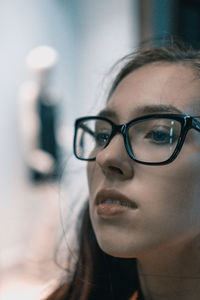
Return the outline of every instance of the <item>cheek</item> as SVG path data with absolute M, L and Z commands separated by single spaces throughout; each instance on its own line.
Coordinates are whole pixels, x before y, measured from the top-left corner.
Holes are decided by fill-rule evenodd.
M 133 219 L 129 224 L 129 243 L 126 244 L 134 254 L 164 246 L 175 245 L 180 242 L 185 241 L 191 241 L 200 231 L 200 164 L 199 160 L 190 160 L 190 161 L 179 164 L 179 160 L 173 165 L 164 166 L 159 168 L 143 168 L 143 172 L 139 172 L 135 182 L 135 187 L 133 191 L 137 194 L 140 204 L 140 214 L 135 225 Z M 131 232 L 134 234 L 131 236 Z
M 200 164 L 199 159 L 192 159 L 183 161 L 182 159 L 177 159 L 173 164 L 153 169 L 152 168 L 146 169 L 146 170 L 141 177 L 143 176 L 144 190 L 140 187 L 142 198 L 141 197 L 143 211 L 149 221 L 149 222 L 157 217 L 159 223 L 167 226 L 171 229 L 170 223 L 174 225 L 174 228 L 183 226 L 184 228 L 192 226 L 199 226 L 200 220 Z
M 87 174 L 88 184 L 90 196 L 94 193 L 97 187 L 97 184 L 99 180 L 99 175 L 96 167 L 96 163 L 92 161 L 93 162 L 88 162 L 87 169 Z
M 92 173 L 93 175 L 94 169 L 93 164 L 90 162 L 88 162 L 87 167 L 87 177 L 89 190 L 90 192 L 92 177 Z
M 155 193 L 160 193 L 161 199 L 163 195 L 173 195 L 175 197 L 183 196 L 182 201 L 188 193 L 192 198 L 195 192 L 200 190 L 200 157 L 198 153 L 194 154 L 189 153 L 184 149 L 175 160 L 171 163 L 167 165 L 163 166 L 149 167 L 145 167 L 145 170 L 140 169 L 138 180 L 145 182 L 149 189 Z

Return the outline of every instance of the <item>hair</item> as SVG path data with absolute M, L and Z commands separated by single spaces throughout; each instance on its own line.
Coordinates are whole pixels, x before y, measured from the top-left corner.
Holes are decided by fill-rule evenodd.
M 78 241 L 79 239 L 79 249 L 77 261 L 74 270 L 72 270 L 73 275 L 71 280 L 63 283 L 46 300 L 91 300 L 129 299 L 136 289 L 140 291 L 139 281 L 137 272 L 136 259 L 132 258 L 119 258 L 113 257 L 103 252 L 98 245 L 91 223 L 89 213 L 89 200 L 83 209 L 79 226 Z M 176 43 L 170 40 L 170 44 L 166 46 L 156 46 L 148 48 L 142 48 L 138 51 L 130 54 L 121 59 L 118 63 L 123 63 L 122 67 L 115 78 L 108 94 L 108 101 L 111 96 L 121 81 L 129 74 L 143 66 L 158 62 L 176 64 L 183 64 L 192 68 L 199 78 L 200 76 L 200 53 L 196 50 L 180 42 Z M 139 298 L 142 299 L 141 292 Z

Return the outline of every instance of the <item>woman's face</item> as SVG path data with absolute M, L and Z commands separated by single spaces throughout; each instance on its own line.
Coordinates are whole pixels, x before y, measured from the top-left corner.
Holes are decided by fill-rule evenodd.
M 88 179 L 90 195 L 90 217 L 99 246 L 108 254 L 119 257 L 137 257 L 155 250 L 173 249 L 177 245 L 186 244 L 195 238 L 200 233 L 200 134 L 194 130 L 190 130 L 180 153 L 176 159 L 168 165 L 154 166 L 142 165 L 132 160 L 126 152 L 122 135 L 118 134 L 111 140 L 110 144 L 97 155 L 96 161 L 88 163 Z M 116 124 L 123 124 L 139 116 L 151 113 L 176 113 L 180 110 L 183 114 L 200 115 L 200 85 L 191 68 L 180 64 L 155 63 L 147 65 L 135 71 L 122 80 L 112 95 L 104 111 L 105 115 Z M 123 201 L 131 202 L 131 207 L 123 206 Z

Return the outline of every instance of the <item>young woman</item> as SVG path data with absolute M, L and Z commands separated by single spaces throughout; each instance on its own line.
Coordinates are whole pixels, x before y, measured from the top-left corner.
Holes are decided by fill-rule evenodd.
M 76 120 L 75 129 L 74 151 L 77 158 L 88 161 L 88 171 L 89 199 L 82 215 L 79 240 L 79 254 L 73 276 L 65 281 L 47 300 L 103 300 L 110 299 L 180 300 L 200 300 L 200 121 L 200 54 L 192 49 L 187 49 L 176 46 L 170 46 L 142 50 L 125 58 L 125 63 L 112 85 L 106 107 L 96 116 L 81 118 Z

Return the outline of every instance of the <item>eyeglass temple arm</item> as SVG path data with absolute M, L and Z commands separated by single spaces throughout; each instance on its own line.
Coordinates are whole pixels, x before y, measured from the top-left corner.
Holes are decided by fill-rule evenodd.
M 83 124 L 81 124 L 80 127 L 81 128 L 87 132 L 91 135 L 94 136 L 94 132 L 86 126 Z M 84 132 L 82 132 L 80 139 L 80 145 L 83 149 L 83 140 Z
M 95 135 L 93 131 L 85 125 L 83 124 L 81 124 L 80 127 L 81 128 L 92 136 L 94 137 Z

